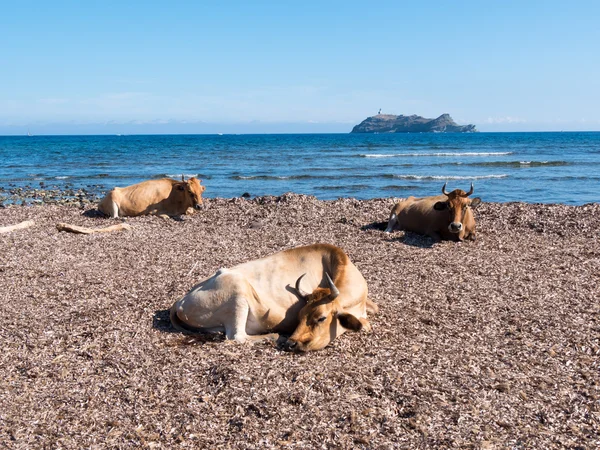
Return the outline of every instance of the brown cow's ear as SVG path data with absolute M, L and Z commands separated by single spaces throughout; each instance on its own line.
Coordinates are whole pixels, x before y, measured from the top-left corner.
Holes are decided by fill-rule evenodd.
M 435 209 L 433 210 L 441 211 L 446 210 L 448 206 L 447 202 L 436 202 L 433 207 Z
M 472 199 L 471 200 L 470 206 L 472 207 L 476 207 L 482 203 L 481 198 L 477 197 Z
M 185 183 L 178 183 L 176 186 L 176 188 L 179 190 L 183 190 L 181 191 L 185 190 Z
M 354 315 L 346 313 L 342 313 L 337 316 L 340 323 L 343 327 L 352 331 L 356 331 L 356 332 L 361 330 L 363 326 L 361 322 Z

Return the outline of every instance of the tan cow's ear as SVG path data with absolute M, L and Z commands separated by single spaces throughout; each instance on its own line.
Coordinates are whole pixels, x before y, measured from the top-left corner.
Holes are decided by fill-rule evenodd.
M 476 207 L 482 203 L 481 198 L 477 197 L 472 199 L 471 200 L 470 206 L 472 207 Z
M 342 313 L 337 316 L 340 323 L 343 327 L 352 331 L 360 331 L 364 325 L 354 315 L 347 313 Z

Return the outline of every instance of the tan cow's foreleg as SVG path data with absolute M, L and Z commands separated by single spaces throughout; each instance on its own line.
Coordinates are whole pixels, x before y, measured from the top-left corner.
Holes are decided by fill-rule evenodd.
M 358 319 L 362 325 L 362 330 L 368 333 L 369 333 L 372 331 L 372 327 L 368 319 L 364 318 L 358 318 Z
M 396 213 L 392 213 L 389 219 L 389 220 L 385 233 L 389 233 L 393 232 L 397 225 L 397 215 Z
M 118 218 L 118 209 L 119 211 L 118 204 L 111 198 L 105 198 L 98 207 L 98 210 L 110 218 Z

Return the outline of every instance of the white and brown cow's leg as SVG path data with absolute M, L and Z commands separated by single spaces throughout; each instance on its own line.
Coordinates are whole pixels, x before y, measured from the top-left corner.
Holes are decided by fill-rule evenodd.
M 232 303 L 229 307 L 230 311 L 230 320 L 225 325 L 225 331 L 227 339 L 239 342 L 246 342 L 248 336 L 246 332 L 246 327 L 248 319 L 249 307 L 247 300 L 242 296 L 237 296 L 232 299 Z
M 231 322 L 225 324 L 225 331 L 227 339 L 236 341 L 241 343 L 248 342 L 257 342 L 265 340 L 277 341 L 279 339 L 280 335 L 276 333 L 253 335 L 248 335 L 246 330 L 247 328 L 249 312 L 249 306 L 245 297 L 241 296 L 236 296 L 231 307 Z

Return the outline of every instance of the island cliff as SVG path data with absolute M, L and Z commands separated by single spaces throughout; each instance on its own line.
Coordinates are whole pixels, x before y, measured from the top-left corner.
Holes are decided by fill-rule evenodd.
M 378 114 L 379 115 L 369 117 L 352 129 L 351 133 L 387 133 L 430 132 L 477 132 L 476 127 L 472 124 L 462 126 L 455 123 L 449 114 L 443 114 L 435 119 L 429 119 L 416 115 L 406 116 L 402 115 Z

